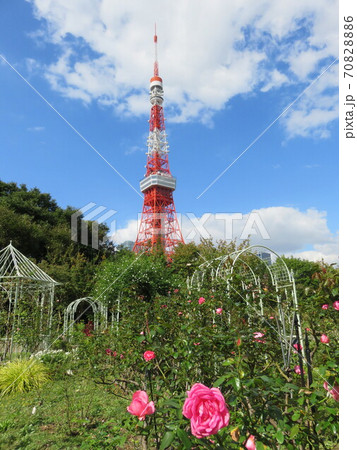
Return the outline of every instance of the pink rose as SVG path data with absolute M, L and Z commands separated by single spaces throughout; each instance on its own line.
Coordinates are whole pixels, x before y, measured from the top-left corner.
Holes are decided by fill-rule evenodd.
M 337 401 L 339 401 L 339 387 L 336 383 L 335 386 L 330 390 L 329 388 L 330 386 L 326 380 L 323 384 L 324 389 Z
M 302 350 L 302 348 L 301 344 L 296 343 L 296 344 L 293 345 L 293 346 L 297 351 Z
M 272 320 L 274 319 L 274 316 L 269 316 L 269 319 Z
M 111 349 L 109 348 L 108 347 L 105 351 L 105 352 L 107 355 L 111 355 Z
M 323 334 L 322 335 L 320 339 L 321 343 L 322 343 L 326 344 L 330 342 L 330 341 L 327 335 Z
M 174 289 L 174 293 L 178 293 L 179 291 L 179 289 Z
M 201 344 L 198 342 L 196 343 L 192 344 L 196 346 L 197 346 Z
M 260 332 L 254 332 L 253 335 L 255 339 L 264 337 L 264 333 Z
M 339 301 L 335 301 L 333 304 L 334 309 L 338 311 L 339 309 Z
M 143 355 L 144 359 L 147 361 L 149 361 L 155 358 L 156 357 L 155 352 L 151 351 L 145 351 Z
M 184 313 L 180 311 L 181 312 L 178 312 L 179 317 L 180 316 Z
M 322 309 L 326 310 L 330 307 L 329 306 L 328 304 L 324 304 L 323 306 L 322 304 Z
M 267 341 L 260 339 L 258 339 L 264 337 L 265 333 L 259 332 L 255 332 L 253 333 L 254 339 L 255 342 L 264 343 Z
M 216 434 L 220 429 L 227 426 L 229 422 L 230 415 L 225 403 L 225 399 L 218 388 L 209 388 L 199 383 L 195 383 L 187 394 L 188 394 L 183 407 L 183 415 L 191 421 L 191 432 L 195 437 L 200 438 Z
M 297 364 L 294 368 L 295 373 L 300 374 L 301 374 L 301 367 L 298 365 Z M 303 373 L 304 375 L 304 370 Z
M 239 347 L 240 346 L 242 341 L 241 342 L 241 338 L 238 338 L 236 342 L 237 346 Z
M 217 308 L 216 310 L 216 314 L 221 315 L 223 311 L 223 309 L 221 308 Z
M 336 383 L 335 386 L 329 391 L 333 398 L 338 402 L 339 400 L 339 387 Z
M 154 413 L 155 409 L 154 402 L 152 401 L 149 402 L 148 396 L 146 392 L 138 390 L 133 395 L 131 404 L 127 407 L 127 411 L 131 414 L 137 416 L 141 420 L 145 420 L 146 415 L 150 415 Z
M 116 357 L 117 356 L 117 352 L 115 351 L 113 351 L 112 354 L 113 357 Z
M 124 358 L 124 354 L 121 354 L 120 357 L 120 359 L 123 359 Z
M 244 445 L 247 450 L 256 450 L 255 441 L 255 437 L 252 435 L 251 434 L 247 440 Z
M 205 302 L 205 298 L 204 297 L 200 297 L 198 301 L 198 302 L 200 305 L 204 303 Z

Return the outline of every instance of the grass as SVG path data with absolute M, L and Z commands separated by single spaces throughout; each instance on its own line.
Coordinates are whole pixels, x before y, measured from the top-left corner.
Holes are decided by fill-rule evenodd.
M 127 420 L 126 409 L 127 403 L 123 400 L 106 391 L 105 387 L 96 385 L 89 380 L 75 375 L 63 379 L 55 380 L 41 387 L 26 393 L 15 393 L 1 398 L 0 417 L 0 449 L 24 449 L 29 450 L 52 449 L 71 449 L 75 448 L 88 449 L 140 449 L 139 438 L 128 436 L 122 426 L 123 420 Z
M 47 369 L 43 363 L 35 359 L 19 359 L 7 363 L 0 368 L 0 394 L 10 394 L 13 392 L 24 392 L 29 391 L 35 388 L 38 388 L 49 380 L 49 374 Z

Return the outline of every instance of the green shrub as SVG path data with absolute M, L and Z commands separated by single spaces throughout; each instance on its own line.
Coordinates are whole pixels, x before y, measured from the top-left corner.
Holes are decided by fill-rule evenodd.
M 16 392 L 26 392 L 32 389 L 37 388 L 49 380 L 48 372 L 43 363 L 35 359 L 30 359 L 26 360 L 17 360 L 9 362 L 2 367 L 0 367 L 0 392 L 3 394 L 8 394 Z

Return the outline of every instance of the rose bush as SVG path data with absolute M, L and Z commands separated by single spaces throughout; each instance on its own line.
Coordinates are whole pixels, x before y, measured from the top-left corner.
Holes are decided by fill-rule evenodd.
M 261 298 L 265 306 L 264 315 L 253 315 L 242 300 L 242 292 L 237 293 L 233 290 L 227 295 L 226 284 L 215 281 L 214 288 L 208 283 L 196 290 L 189 291 L 184 281 L 174 280 L 164 293 L 153 288 L 150 303 L 138 294 L 137 283 L 133 292 L 121 297 L 120 306 L 121 315 L 119 327 L 102 331 L 94 330 L 90 337 L 78 333 L 81 364 L 88 364 L 87 373 L 99 383 L 105 384 L 113 393 L 130 401 L 133 390 L 148 391 L 156 412 L 145 415 L 145 420 L 138 420 L 148 398 L 140 406 L 131 409 L 137 413 L 121 425 L 145 436 L 151 446 L 157 440 L 162 448 L 218 448 L 239 448 L 252 441 L 257 449 L 270 448 L 318 448 L 322 442 L 326 448 L 333 448 L 337 442 L 338 384 L 338 312 L 333 306 L 322 310 L 321 305 L 333 305 L 338 295 L 325 290 L 326 278 L 335 272 L 327 270 L 320 279 L 314 278 L 309 297 L 301 299 L 301 321 L 306 333 L 299 345 L 295 341 L 289 368 L 284 369 L 279 341 L 276 332 L 276 304 L 270 294 L 271 286 L 256 296 L 258 305 Z M 195 385 L 204 386 L 207 393 L 208 414 L 204 414 L 206 402 L 200 404 L 191 396 L 185 397 L 186 390 L 196 392 Z M 218 415 L 215 408 L 224 404 L 212 399 L 212 391 L 208 386 L 220 391 L 225 405 L 222 416 Z M 311 372 L 305 360 L 300 368 L 298 349 L 310 350 Z M 329 345 L 323 344 L 319 339 L 324 332 L 328 333 Z M 112 348 L 124 358 L 112 357 Z M 322 387 L 325 379 L 329 386 L 328 392 Z M 166 269 L 156 267 L 159 271 L 174 270 L 173 266 Z M 243 285 L 237 275 L 235 286 Z M 224 310 L 224 314 L 217 314 L 218 309 Z M 156 355 L 147 360 L 145 355 Z M 229 413 L 229 424 L 225 419 Z

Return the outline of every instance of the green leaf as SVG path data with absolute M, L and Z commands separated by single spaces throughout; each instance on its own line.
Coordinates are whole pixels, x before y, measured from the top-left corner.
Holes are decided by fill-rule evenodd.
M 213 387 L 217 387 L 221 385 L 231 374 L 227 374 L 222 376 L 213 384 Z
M 270 383 L 272 379 L 271 378 L 264 375 L 260 377 L 262 380 L 268 383 Z
M 299 424 L 295 424 L 291 429 L 290 434 L 290 438 L 292 439 L 298 434 L 299 430 Z
M 256 441 L 255 444 L 256 450 L 264 450 L 264 444 L 262 442 Z
M 293 422 L 294 421 L 296 421 L 300 418 L 300 414 L 299 412 L 295 412 L 292 417 Z
M 310 396 L 310 400 L 311 404 L 315 404 L 317 400 L 317 397 L 315 393 L 314 393 Z
M 161 441 L 160 448 L 160 450 L 163 450 L 169 447 L 173 441 L 175 437 L 175 433 L 171 431 L 167 431 Z
M 212 446 L 210 442 L 209 442 L 205 439 L 201 439 L 200 441 L 200 445 L 210 450 L 212 449 Z
M 239 390 L 240 388 L 241 383 L 239 378 L 238 377 L 234 377 L 233 379 L 228 382 L 228 384 L 232 385 L 236 390 Z
M 189 438 L 186 432 L 187 431 L 185 431 L 181 429 L 177 429 L 177 435 L 183 444 L 185 449 L 190 450 L 192 447 L 192 443 Z
M 230 358 L 228 359 L 224 361 L 223 360 L 222 366 L 227 366 L 235 364 L 235 360 L 232 358 Z
M 164 405 L 167 406 L 172 407 L 176 409 L 178 409 L 182 406 L 179 403 L 174 400 L 171 399 L 166 401 L 165 400 Z
M 290 392 L 292 390 L 297 390 L 300 388 L 294 384 L 290 383 L 285 383 L 281 390 L 284 392 Z
M 284 436 L 281 430 L 278 430 L 277 434 L 276 432 L 276 437 L 279 444 L 283 444 L 284 440 Z

